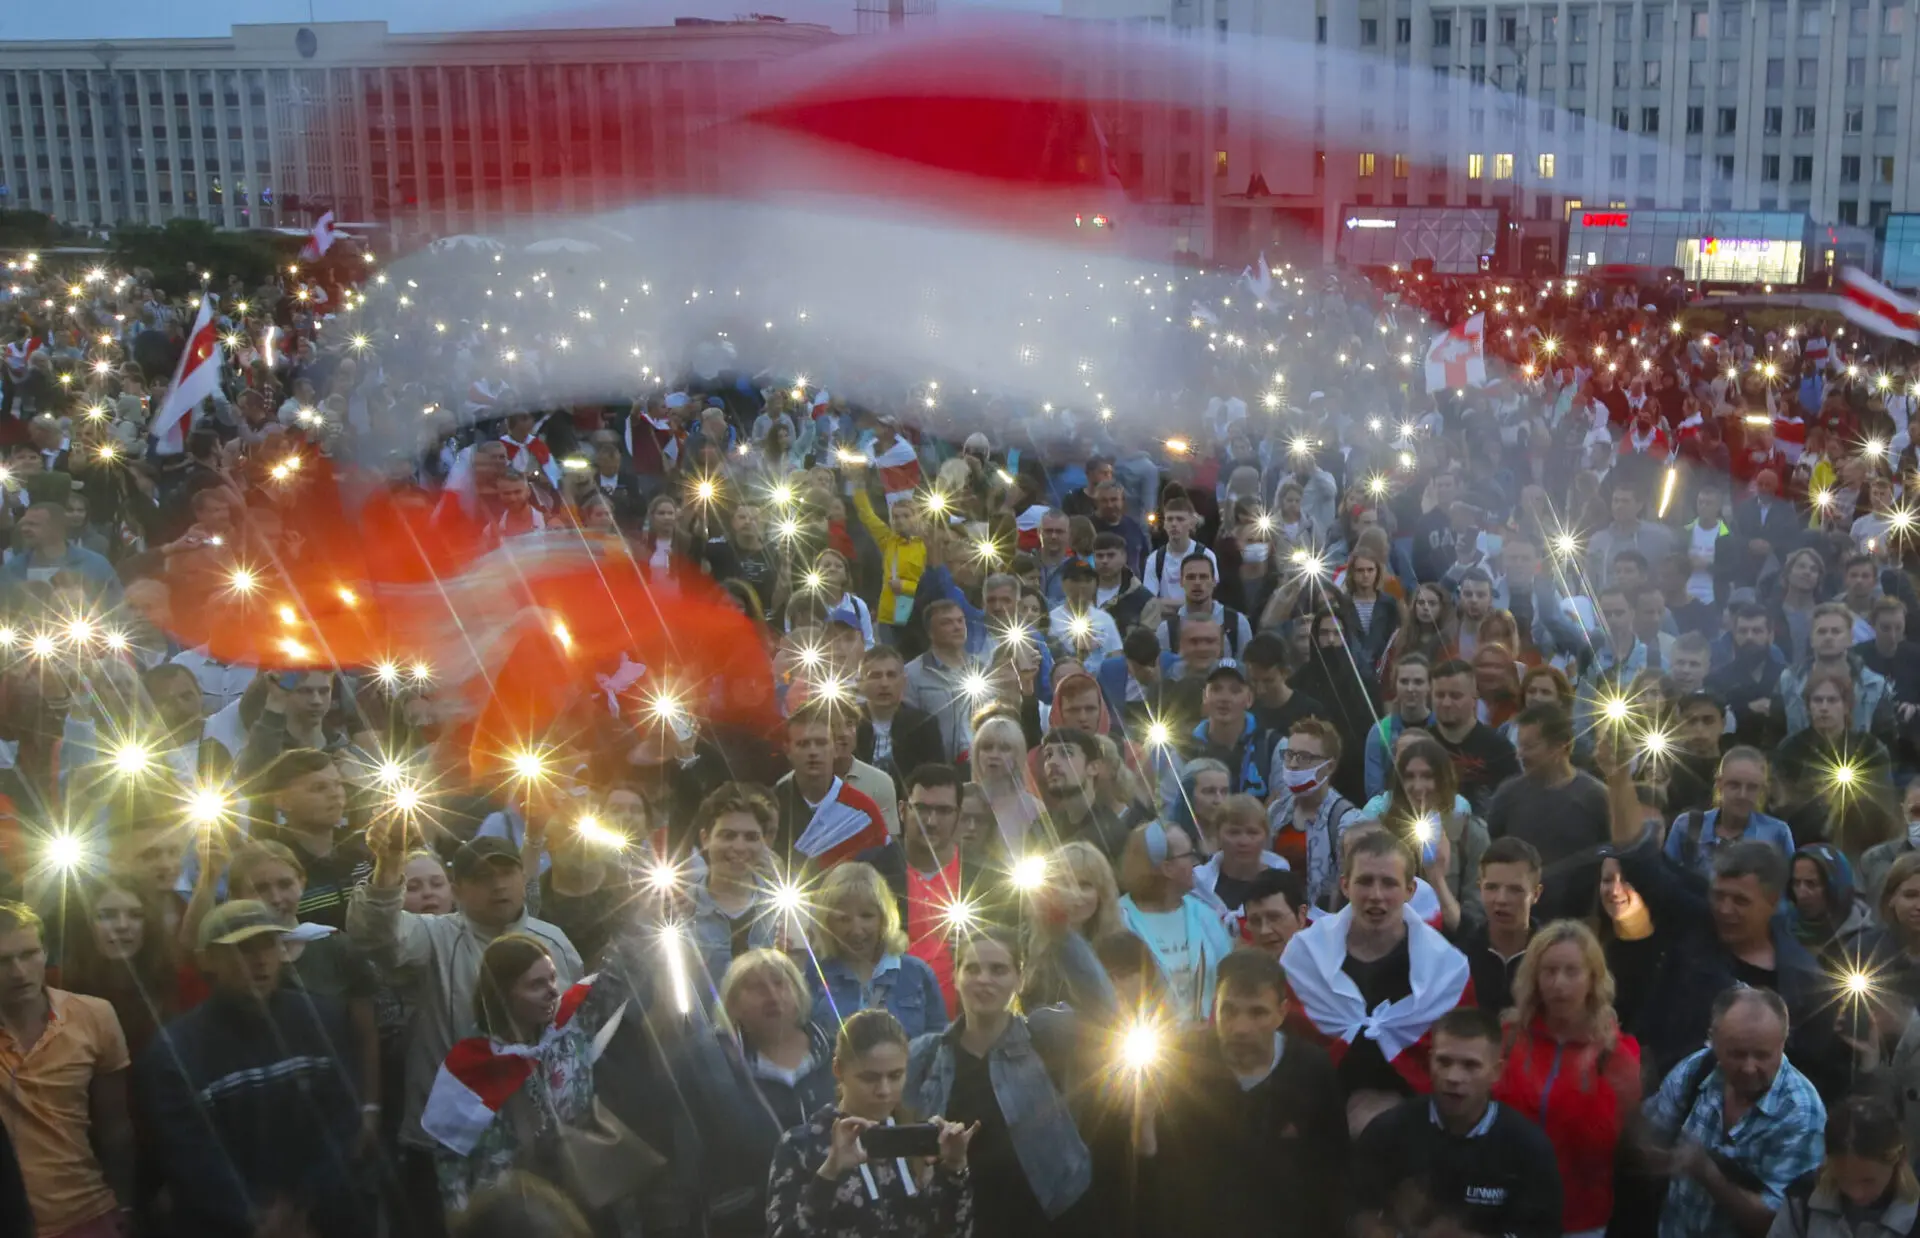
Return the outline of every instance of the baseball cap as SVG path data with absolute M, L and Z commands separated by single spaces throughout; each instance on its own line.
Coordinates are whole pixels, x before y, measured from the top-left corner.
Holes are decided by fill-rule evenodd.
M 1236 664 L 1227 663 L 1223 662 L 1215 666 L 1206 677 L 1205 684 L 1210 686 L 1217 681 L 1230 678 L 1244 685 L 1250 686 L 1250 682 L 1242 669 Z
M 265 904 L 256 900 L 242 899 L 227 902 L 216 907 L 203 918 L 198 928 L 197 947 L 202 950 L 215 945 L 237 945 L 252 938 L 268 934 L 284 935 L 290 931 Z
M 518 866 L 522 864 L 522 858 L 518 849 L 505 839 L 491 836 L 481 836 L 463 844 L 456 853 L 451 864 L 452 877 L 457 880 L 467 880 L 478 876 L 491 865 L 503 861 Z

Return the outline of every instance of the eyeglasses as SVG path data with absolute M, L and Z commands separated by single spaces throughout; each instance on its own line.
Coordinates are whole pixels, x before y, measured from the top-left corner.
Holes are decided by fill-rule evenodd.
M 1328 758 L 1319 754 L 1289 748 L 1283 755 L 1283 764 L 1288 768 L 1300 769 L 1311 768 L 1324 762 Z
M 1191 849 L 1177 853 L 1169 852 L 1165 858 L 1165 862 L 1171 862 L 1186 861 L 1191 862 L 1196 860 L 1196 853 Z

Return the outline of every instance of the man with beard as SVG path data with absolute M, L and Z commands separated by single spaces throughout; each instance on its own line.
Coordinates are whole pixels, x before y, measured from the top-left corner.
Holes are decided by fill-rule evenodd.
M 1040 748 L 1040 783 L 1051 837 L 1060 841 L 1087 840 L 1113 860 L 1120 855 L 1129 827 L 1097 803 L 1096 788 L 1102 769 L 1101 750 L 1093 735 L 1077 729 L 1057 728 L 1045 735 Z
M 1750 601 L 1729 608 L 1732 615 L 1732 659 L 1709 675 L 1705 689 L 1728 704 L 1734 723 L 1732 743 L 1766 749 L 1776 745 L 1785 733 L 1783 720 L 1774 711 L 1773 694 L 1787 665 L 1774 644 L 1771 618 L 1764 608 Z

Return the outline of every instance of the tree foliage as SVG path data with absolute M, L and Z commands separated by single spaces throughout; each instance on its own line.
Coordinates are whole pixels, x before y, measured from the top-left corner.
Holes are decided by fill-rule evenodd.
M 115 231 L 109 246 L 114 264 L 124 270 L 143 269 L 152 272 L 153 282 L 172 296 L 183 295 L 202 285 L 204 272 L 216 287 L 224 287 L 229 276 L 236 275 L 249 287 L 266 281 L 279 263 L 286 261 L 282 245 L 267 234 L 220 230 L 204 220 L 173 219 L 160 226 L 122 226 Z

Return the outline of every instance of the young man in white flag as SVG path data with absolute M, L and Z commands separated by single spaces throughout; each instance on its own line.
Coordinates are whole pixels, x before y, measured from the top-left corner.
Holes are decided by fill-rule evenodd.
M 218 391 L 224 359 L 221 339 L 214 322 L 211 297 L 204 295 L 167 393 L 150 426 L 158 454 L 173 455 L 183 453 L 186 439 L 192 428 L 193 411 L 204 400 Z
M 1344 909 L 1295 935 L 1281 957 L 1289 988 L 1289 1030 L 1328 1048 L 1347 1098 L 1350 1129 L 1356 1132 L 1403 1097 L 1432 1091 L 1427 1061 L 1429 1028 L 1444 1012 L 1474 1002 L 1469 960 L 1407 905 L 1415 883 L 1414 859 L 1403 844 L 1384 829 L 1353 830 L 1346 839 L 1340 890 L 1350 902 Z
M 334 226 L 334 212 L 328 211 L 317 220 L 308 239 L 301 252 L 301 258 L 308 260 L 316 260 L 324 256 L 338 238 Z

